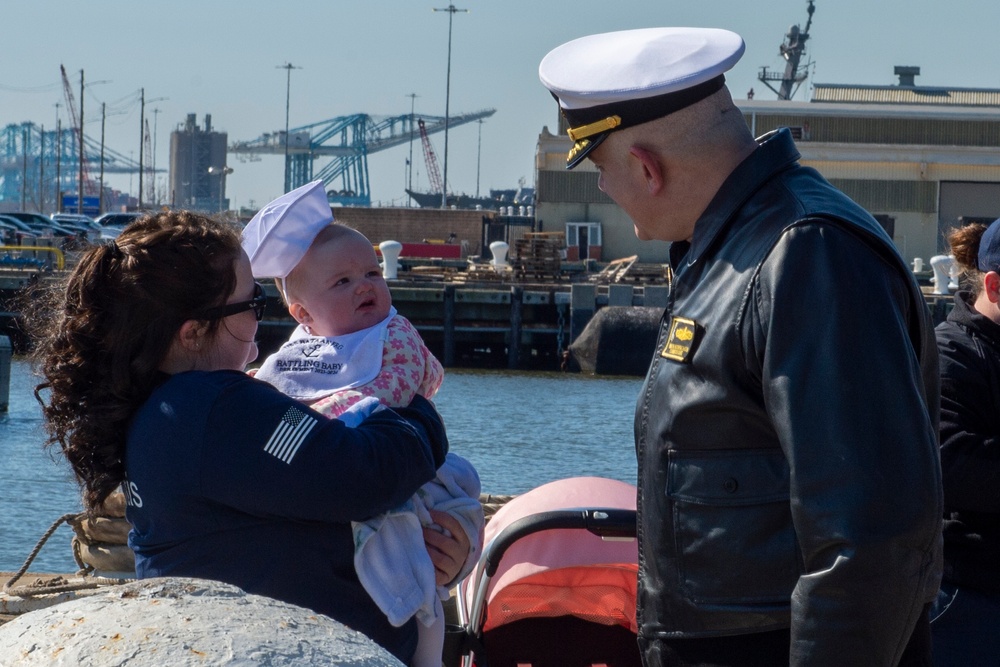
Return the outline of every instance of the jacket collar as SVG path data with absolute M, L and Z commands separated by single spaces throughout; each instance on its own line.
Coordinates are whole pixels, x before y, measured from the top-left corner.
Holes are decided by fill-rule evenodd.
M 733 170 L 696 223 L 687 260 L 688 265 L 694 265 L 711 245 L 714 240 L 736 216 L 743 204 L 761 187 L 777 173 L 795 164 L 800 157 L 788 128 L 782 128 L 764 135 L 758 139 L 758 148 Z
M 954 299 L 954 306 L 948 316 L 949 320 L 972 332 L 977 333 L 993 347 L 1000 348 L 1000 326 L 984 315 L 975 310 L 973 305 L 974 297 L 970 291 L 963 290 L 956 293 Z

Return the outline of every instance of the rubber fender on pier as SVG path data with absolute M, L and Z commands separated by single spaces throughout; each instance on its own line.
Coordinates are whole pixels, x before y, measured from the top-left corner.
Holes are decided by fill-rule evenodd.
M 642 376 L 646 374 L 655 347 L 663 309 L 658 307 L 626 306 L 608 306 L 598 310 L 578 337 L 570 345 L 567 352 L 566 370 L 598 375 L 623 375 Z

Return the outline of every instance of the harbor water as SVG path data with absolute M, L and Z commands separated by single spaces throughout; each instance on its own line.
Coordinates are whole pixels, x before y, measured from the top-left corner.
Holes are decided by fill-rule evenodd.
M 452 450 L 470 460 L 479 471 L 484 492 L 498 494 L 517 494 L 552 480 L 574 476 L 600 476 L 635 483 L 635 462 L 632 435 L 632 415 L 642 379 L 631 377 L 593 377 L 569 374 L 485 371 L 449 369 L 435 402 L 446 423 Z M 12 363 L 9 413 L 0 416 L 0 447 L 3 464 L 0 468 L 0 571 L 17 571 L 45 531 L 64 514 L 81 511 L 80 492 L 57 448 L 44 449 L 41 413 L 32 391 L 37 381 L 26 360 L 17 358 Z M 33 572 L 72 572 L 77 569 L 70 549 L 71 529 L 64 524 L 53 534 L 29 568 Z

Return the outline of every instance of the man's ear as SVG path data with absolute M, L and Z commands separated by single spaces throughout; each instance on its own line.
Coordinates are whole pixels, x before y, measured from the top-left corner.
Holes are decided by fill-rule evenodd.
M 177 335 L 177 339 L 182 347 L 189 352 L 196 352 L 200 351 L 205 342 L 207 336 L 208 326 L 206 322 L 199 320 L 189 319 L 184 322 L 180 328 Z
M 985 274 L 983 278 L 984 282 L 984 290 L 990 302 L 996 304 L 1000 303 L 1000 274 L 991 270 Z
M 664 168 L 657 155 L 647 149 L 637 145 L 632 145 L 629 150 L 630 155 L 634 157 L 639 163 L 642 170 L 642 176 L 646 185 L 646 189 L 650 195 L 655 195 L 662 191 L 664 184 L 665 173 Z
M 300 303 L 295 302 L 288 307 L 289 314 L 300 324 L 305 325 L 312 323 L 313 319 L 305 307 Z

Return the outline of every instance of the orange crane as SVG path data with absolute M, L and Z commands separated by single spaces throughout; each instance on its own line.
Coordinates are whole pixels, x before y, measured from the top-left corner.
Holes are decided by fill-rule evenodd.
M 64 66 L 61 63 L 60 67 L 67 107 L 71 121 L 73 132 L 78 148 L 81 171 L 83 175 L 83 186 L 88 193 L 92 194 L 96 193 L 96 188 L 89 176 L 83 146 L 84 146 L 82 130 L 80 126 L 80 119 L 77 113 L 75 100 L 69 80 Z M 84 193 L 80 191 L 81 203 Z
M 432 193 L 443 193 L 442 178 L 438 166 L 437 159 L 429 139 L 424 120 L 419 118 L 418 123 L 420 135 Z

